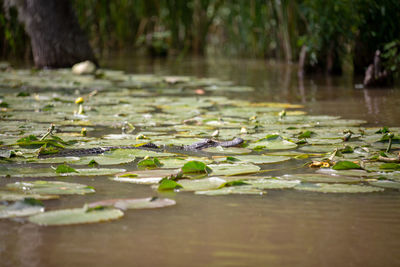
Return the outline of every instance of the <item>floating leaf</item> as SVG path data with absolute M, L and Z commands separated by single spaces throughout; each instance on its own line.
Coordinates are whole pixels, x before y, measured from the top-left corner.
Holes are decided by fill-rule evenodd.
M 250 184 L 256 188 L 261 189 L 283 189 L 292 188 L 299 184 L 300 184 L 300 180 L 289 180 L 273 179 L 268 179 L 248 180 L 244 181 L 249 184 Z
M 38 200 L 36 200 L 32 198 L 25 198 L 24 200 L 18 201 L 10 205 L 6 206 L 0 205 L 0 218 L 6 218 L 17 217 L 28 216 L 44 212 L 44 208 L 42 203 Z
M 78 173 L 78 171 L 71 167 L 65 164 L 60 164 L 62 165 L 58 165 L 56 169 L 55 168 L 56 173 L 72 173 L 74 172 Z
M 95 208 L 101 206 L 112 206 L 119 209 L 123 210 L 130 209 L 145 209 L 160 208 L 175 205 L 176 203 L 175 201 L 167 198 L 161 198 L 153 197 L 153 198 L 119 199 L 113 199 L 95 202 L 88 204 L 88 208 Z
M 185 163 L 183 167 L 181 169 L 182 173 L 185 174 L 203 173 L 208 174 L 212 172 L 212 169 L 202 162 L 198 161 L 190 161 L 186 163 Z
M 360 182 L 360 178 L 354 177 L 350 177 L 334 175 L 318 174 L 313 174 L 315 173 L 311 174 L 297 174 L 285 175 L 281 177 L 282 179 L 291 180 L 299 180 L 303 182 L 310 183 L 356 183 Z
M 17 189 L 23 191 L 25 191 L 36 194 L 56 194 L 60 195 L 69 194 L 81 194 L 81 195 L 89 193 L 94 193 L 95 191 L 93 188 L 83 184 L 74 183 L 70 183 L 58 181 L 42 181 L 38 181 L 24 182 L 19 182 L 7 184 L 7 187 L 11 189 Z
M 182 188 L 183 186 L 174 181 L 167 178 L 163 178 L 159 183 L 158 189 L 159 191 L 172 190 Z
M 289 160 L 291 159 L 290 157 L 282 156 L 277 156 L 257 155 L 237 155 L 239 156 L 232 157 L 220 158 L 216 158 L 216 161 L 237 162 L 245 162 L 259 164 L 273 163 L 277 163 Z
M 210 178 L 197 179 L 191 180 L 193 179 L 187 179 L 179 180 L 179 184 L 183 187 L 181 191 L 192 191 L 205 190 L 216 189 L 220 187 L 222 185 L 226 183 L 226 180 L 222 179 L 218 177 L 208 177 Z
M 219 189 L 214 190 L 196 191 L 195 194 L 202 195 L 207 195 L 212 196 L 219 195 L 238 194 L 242 194 L 261 195 L 266 194 L 266 192 L 258 189 L 256 189 L 251 186 L 234 186 L 230 187 L 226 187 Z
M 336 170 L 340 170 L 357 169 L 362 169 L 361 166 L 353 162 L 349 161 L 338 161 L 333 167 L 332 165 L 332 169 Z
M 49 195 L 33 194 L 29 192 L 23 192 L 23 193 L 8 191 L 0 191 L 0 200 L 3 201 L 16 201 L 23 200 L 26 198 L 31 198 L 39 200 L 41 200 L 56 199 L 60 197 L 57 195 Z
M 301 184 L 295 187 L 294 188 L 294 189 L 304 191 L 308 191 L 326 193 L 362 193 L 379 192 L 384 190 L 381 188 L 370 186 L 359 185 L 337 184 L 324 184 L 318 183 L 316 184 Z
M 149 168 L 157 168 L 163 166 L 163 164 L 156 158 L 147 158 L 149 159 L 144 159 L 138 162 L 138 167 Z
M 237 175 L 254 173 L 259 171 L 260 169 L 261 168 L 255 165 L 251 164 L 245 164 L 210 164 L 209 166 L 213 171 L 213 175 L 219 176 L 224 175 L 228 176 L 233 175 Z
M 168 169 L 170 170 L 155 170 L 137 171 L 125 173 L 118 174 L 116 177 L 110 179 L 112 180 L 121 182 L 125 182 L 139 184 L 156 184 L 160 181 L 165 177 L 168 176 L 175 175 L 177 174 L 179 170 L 174 170 Z
M 396 182 L 385 180 L 380 180 L 378 181 L 370 181 L 369 184 L 373 186 L 376 186 L 384 188 L 396 189 L 400 190 L 400 182 Z
M 45 226 L 66 225 L 94 223 L 113 220 L 117 219 L 123 216 L 123 212 L 118 209 L 112 209 L 108 208 L 91 210 L 84 207 L 84 208 L 69 209 L 50 211 L 29 217 L 29 221 L 36 224 Z
M 286 140 L 281 137 L 281 136 L 275 134 L 273 135 L 268 135 L 254 143 L 251 143 L 248 147 L 255 150 L 262 150 L 266 149 L 271 150 L 277 150 L 292 149 L 297 147 L 297 144 L 294 143 Z
M 396 163 L 384 163 L 379 166 L 380 169 L 391 170 L 400 170 L 400 164 Z

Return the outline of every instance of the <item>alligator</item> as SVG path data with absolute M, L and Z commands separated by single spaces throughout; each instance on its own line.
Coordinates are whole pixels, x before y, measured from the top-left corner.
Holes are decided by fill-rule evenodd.
M 162 148 L 150 142 L 139 146 L 117 146 L 101 147 L 78 149 L 65 149 L 53 154 L 39 154 L 38 156 L 39 158 L 62 157 L 76 157 L 94 155 L 101 154 L 105 152 L 117 149 L 134 149 L 151 150 L 156 151 Z M 177 150 L 190 151 L 199 151 L 206 148 L 219 146 L 224 147 L 231 147 L 238 146 L 244 142 L 243 138 L 237 137 L 230 141 L 218 141 L 210 139 L 206 139 L 202 141 L 189 145 L 180 146 L 176 147 Z

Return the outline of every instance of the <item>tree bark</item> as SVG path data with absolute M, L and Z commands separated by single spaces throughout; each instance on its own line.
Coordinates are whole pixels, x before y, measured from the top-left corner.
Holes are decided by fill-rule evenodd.
M 76 63 L 88 60 L 93 61 L 97 66 L 97 62 L 87 39 L 78 22 L 69 0 L 8 0 L 8 5 L 17 7 L 18 13 L 18 18 L 24 24 L 25 29 L 31 40 L 32 52 L 35 65 L 40 68 L 46 67 L 51 68 L 69 67 Z

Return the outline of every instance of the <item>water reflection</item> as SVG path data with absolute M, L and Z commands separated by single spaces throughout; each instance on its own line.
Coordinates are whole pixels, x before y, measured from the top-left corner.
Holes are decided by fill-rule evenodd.
M 296 64 L 283 64 L 278 62 L 248 59 L 235 59 L 191 58 L 178 60 L 174 59 L 152 59 L 137 57 L 130 58 L 125 55 L 117 55 L 104 62 L 105 67 L 119 68 L 135 73 L 153 73 L 163 75 L 191 75 L 201 77 L 217 77 L 221 79 L 234 81 L 236 84 L 252 86 L 257 89 L 254 94 L 237 95 L 241 98 L 245 97 L 252 101 L 275 101 L 305 104 L 307 111 L 313 114 L 339 115 L 348 118 L 368 120 L 369 125 L 384 125 L 393 126 L 400 125 L 400 118 L 394 115 L 400 112 L 400 88 L 382 89 L 356 89 L 354 84 L 359 83 L 359 78 L 354 79 L 351 75 L 338 76 L 318 75 L 306 76 L 299 78 L 297 74 Z

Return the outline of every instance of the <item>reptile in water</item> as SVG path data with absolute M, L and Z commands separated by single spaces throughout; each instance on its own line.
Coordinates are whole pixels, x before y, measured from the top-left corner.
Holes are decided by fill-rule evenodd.
M 62 157 L 75 157 L 93 155 L 99 154 L 116 149 L 132 149 L 155 150 L 160 149 L 160 147 L 150 142 L 146 144 L 139 146 L 119 146 L 101 147 L 82 149 L 65 149 L 53 154 L 39 154 L 38 156 L 39 158 Z M 210 139 L 206 139 L 202 141 L 189 145 L 178 147 L 178 149 L 186 151 L 196 151 L 211 147 L 215 147 L 219 146 L 224 147 L 233 147 L 242 144 L 244 140 L 238 137 L 230 141 L 217 141 Z

